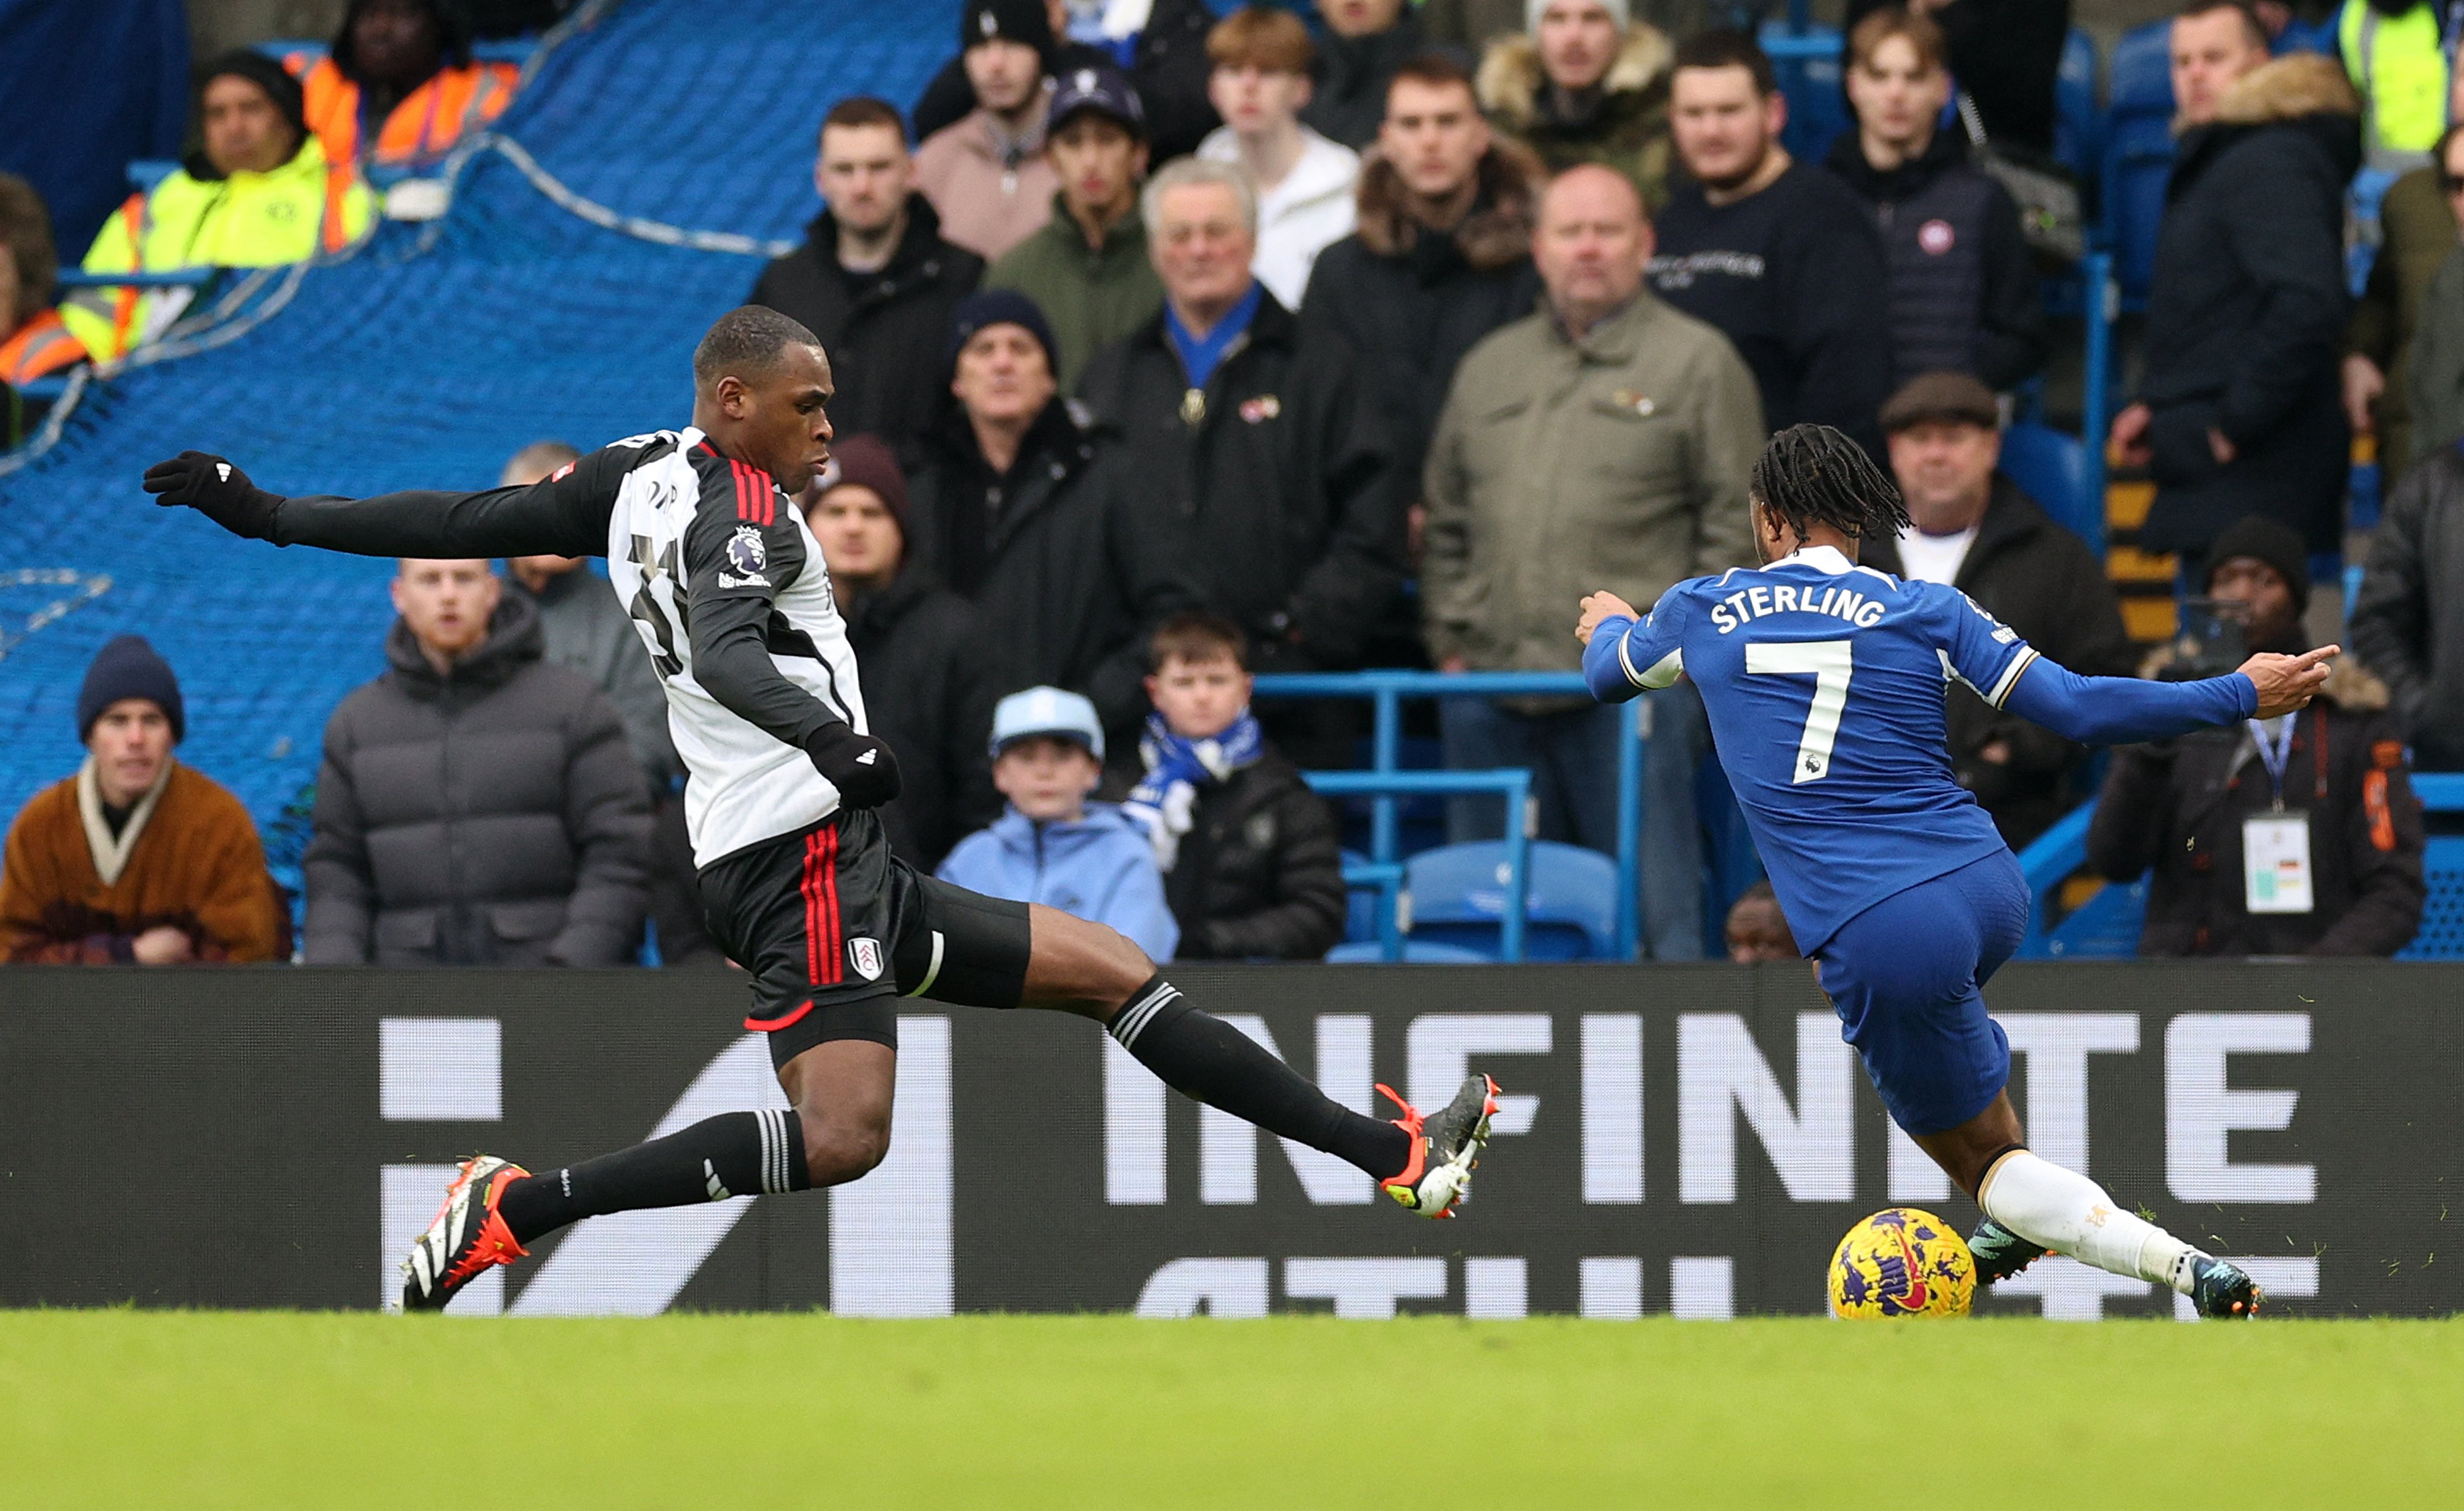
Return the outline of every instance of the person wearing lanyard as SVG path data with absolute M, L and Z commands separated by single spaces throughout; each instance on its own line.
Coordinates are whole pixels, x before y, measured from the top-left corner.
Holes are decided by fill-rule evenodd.
M 2425 896 L 2422 808 L 2409 787 L 2408 754 L 2385 687 L 2350 662 L 2340 661 L 2318 698 L 2304 712 L 2117 752 L 2087 838 L 2089 866 L 2119 882 L 2150 879 L 2142 955 L 2392 955 L 2408 945 L 2418 926 Z M 2239 604 L 2250 650 L 2299 651 L 2309 646 L 2300 626 L 2309 593 L 2305 549 L 2298 532 L 2254 515 L 2230 528 L 2215 543 L 2204 587 L 2221 604 Z

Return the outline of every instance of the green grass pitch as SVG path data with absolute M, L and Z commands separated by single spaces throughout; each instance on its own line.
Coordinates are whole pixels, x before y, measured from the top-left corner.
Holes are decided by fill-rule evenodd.
M 1838 1325 L 1820 1321 L 1467 1324 L 1454 1319 L 1148 1323 L 1112 1317 L 865 1322 L 816 1316 L 673 1316 L 643 1321 L 517 1321 L 117 1311 L 0 1313 L 0 1502 L 22 1507 L 781 1507 L 1920 1506 L 2455 1506 L 2464 1491 L 2464 1323 Z

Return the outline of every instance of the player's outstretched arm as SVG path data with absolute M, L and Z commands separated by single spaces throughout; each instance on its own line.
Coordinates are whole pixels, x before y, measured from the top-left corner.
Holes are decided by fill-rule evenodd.
M 217 455 L 188 449 L 145 471 L 143 487 L 162 505 L 191 507 L 233 534 L 284 546 L 304 545 L 353 555 L 441 558 L 491 558 L 534 555 L 585 556 L 605 554 L 607 521 L 628 455 L 601 451 L 541 484 L 468 493 L 411 491 L 357 499 L 324 496 L 283 497 L 257 487 L 234 464 Z
M 1673 684 L 1683 671 L 1674 604 L 1679 589 L 1671 588 L 1647 621 L 1639 622 L 1635 610 L 1617 595 L 1603 591 L 1583 598 L 1575 637 L 1585 645 L 1582 668 L 1587 687 L 1597 701 L 1616 704 Z
M 2304 707 L 2327 677 L 2325 663 L 2340 647 L 2328 646 L 2298 656 L 2255 655 L 2240 669 L 2225 676 L 2172 684 L 2125 678 L 2083 678 L 2041 657 L 2032 658 L 2004 702 L 2009 711 L 2080 743 L 2109 745 L 2159 740 L 2252 717 L 2271 717 Z

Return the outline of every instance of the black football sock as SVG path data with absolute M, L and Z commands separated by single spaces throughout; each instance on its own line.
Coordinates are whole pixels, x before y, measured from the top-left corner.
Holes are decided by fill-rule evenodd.
M 499 1200 L 499 1211 L 517 1242 L 523 1243 L 586 1217 L 631 1210 L 671 1207 L 753 1194 L 803 1191 L 810 1186 L 799 1116 L 794 1111 L 763 1110 L 719 1114 L 663 1138 L 512 1183 Z
M 1194 1007 L 1158 974 L 1137 991 L 1110 1025 L 1111 1036 L 1169 1085 L 1194 1099 L 1245 1120 L 1272 1133 L 1333 1154 L 1382 1179 L 1401 1172 L 1411 1156 L 1411 1139 L 1398 1126 L 1349 1110 L 1231 1025 Z

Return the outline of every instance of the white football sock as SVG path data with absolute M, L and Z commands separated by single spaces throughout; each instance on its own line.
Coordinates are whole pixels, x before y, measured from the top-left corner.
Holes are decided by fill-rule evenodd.
M 2004 1157 L 1986 1177 L 1979 1203 L 1990 1216 L 2028 1240 L 2108 1272 L 2151 1281 L 2188 1295 L 2191 1288 L 2190 1258 L 2199 1252 L 2156 1226 L 2119 1207 L 2107 1193 L 2091 1180 L 2022 1150 Z

